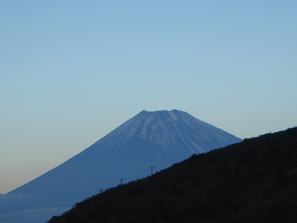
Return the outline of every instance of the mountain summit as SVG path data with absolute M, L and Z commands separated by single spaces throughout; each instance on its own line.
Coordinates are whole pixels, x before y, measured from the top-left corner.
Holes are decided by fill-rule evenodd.
M 75 203 L 95 194 L 104 189 L 149 175 L 154 170 L 160 170 L 168 167 L 189 157 L 194 154 L 204 153 L 214 149 L 224 147 L 241 141 L 242 140 L 224 131 L 206 123 L 182 111 L 174 110 L 170 111 L 159 111 L 153 112 L 143 111 L 138 114 L 124 123 L 104 137 L 77 155 L 39 177 L 7 194 L 10 195 L 24 194 L 30 196 L 30 201 L 22 206 L 19 202 L 17 211 L 21 211 L 29 209 L 63 207 L 70 207 Z
M 194 153 L 202 153 L 210 151 L 211 149 L 223 147 L 231 143 L 238 142 L 241 140 L 240 139 L 224 131 L 199 120 L 185 112 L 176 110 L 168 111 L 161 111 L 149 112 L 144 110 L 123 124 L 106 136 L 93 145 L 104 145 L 105 143 L 109 146 L 106 150 L 109 152 L 115 151 L 122 146 L 130 143 L 130 141 L 141 140 L 154 144 L 155 147 L 158 147 L 158 153 L 168 153 L 167 156 L 171 153 L 182 153 L 188 156 L 192 155 Z

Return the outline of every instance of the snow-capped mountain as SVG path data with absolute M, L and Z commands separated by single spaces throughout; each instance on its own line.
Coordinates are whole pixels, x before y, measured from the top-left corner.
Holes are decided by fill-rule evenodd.
M 144 177 L 150 174 L 153 166 L 155 171 L 166 168 L 189 157 L 193 154 L 204 153 L 214 149 L 224 147 L 230 144 L 236 143 L 242 140 L 224 131 L 197 119 L 185 112 L 176 110 L 170 111 L 159 111 L 153 112 L 143 111 L 124 123 L 107 135 L 77 155 L 41 176 L 22 186 L 10 192 L 6 196 L 28 195 L 28 201 L 23 204 L 19 203 L 16 211 L 21 211 L 32 209 L 63 207 L 70 207 L 75 203 L 95 194 L 99 193 L 100 190 L 115 186 L 121 182 L 125 183 L 135 179 Z M 4 206 L 9 212 L 13 211 L 14 206 Z M 0 200 L 0 210 L 2 204 Z
M 163 111 L 149 112 L 144 110 L 123 124 L 93 145 L 95 148 L 106 144 L 108 149 L 104 150 L 108 153 L 114 153 L 119 150 L 123 146 L 129 143 L 137 138 L 152 143 L 159 148 L 158 152 L 161 153 L 176 153 L 174 152 L 182 153 L 188 156 L 193 154 L 202 153 L 210 151 L 211 149 L 223 147 L 231 143 L 238 142 L 241 140 L 240 139 L 222 130 L 208 124 L 192 116 L 185 112 L 176 110 L 168 111 Z

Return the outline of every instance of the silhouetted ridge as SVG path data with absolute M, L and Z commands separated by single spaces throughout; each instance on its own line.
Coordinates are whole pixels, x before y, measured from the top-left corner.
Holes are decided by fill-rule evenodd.
M 262 222 L 266 223 L 281 222 L 297 222 L 296 210 L 297 206 L 297 127 L 273 134 L 266 134 L 256 138 L 246 139 L 240 143 L 216 150 L 211 151 L 205 154 L 194 155 L 190 158 L 163 171 L 157 173 L 150 177 L 107 190 L 80 203 L 75 204 L 74 208 L 60 217 L 53 217 L 49 223 L 83 222 L 87 223 L 96 222 L 106 223 L 111 222 L 163 222 L 167 223 L 184 222 L 226 222 L 230 223 L 247 222 Z

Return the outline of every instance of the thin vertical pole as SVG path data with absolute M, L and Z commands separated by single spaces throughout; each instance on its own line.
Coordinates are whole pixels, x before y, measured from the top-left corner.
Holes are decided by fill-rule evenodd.
M 155 167 L 150 167 L 151 169 L 151 175 L 153 175 L 153 168 Z

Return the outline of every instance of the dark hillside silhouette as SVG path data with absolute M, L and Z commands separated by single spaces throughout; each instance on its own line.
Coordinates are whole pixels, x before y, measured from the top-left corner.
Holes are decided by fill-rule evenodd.
M 161 222 L 175 223 L 180 222 L 235 222 L 259 222 L 263 223 L 284 222 L 297 222 L 297 128 L 293 128 L 273 134 L 266 134 L 256 138 L 246 139 L 239 143 L 220 149 L 211 151 L 205 154 L 194 155 L 190 158 L 163 171 L 157 173 L 152 176 L 107 190 L 80 203 L 75 204 L 73 209 L 59 217 L 55 216 L 48 222 L 52 223 L 81 222 L 89 223 L 98 222 L 102 223 L 109 222 Z

